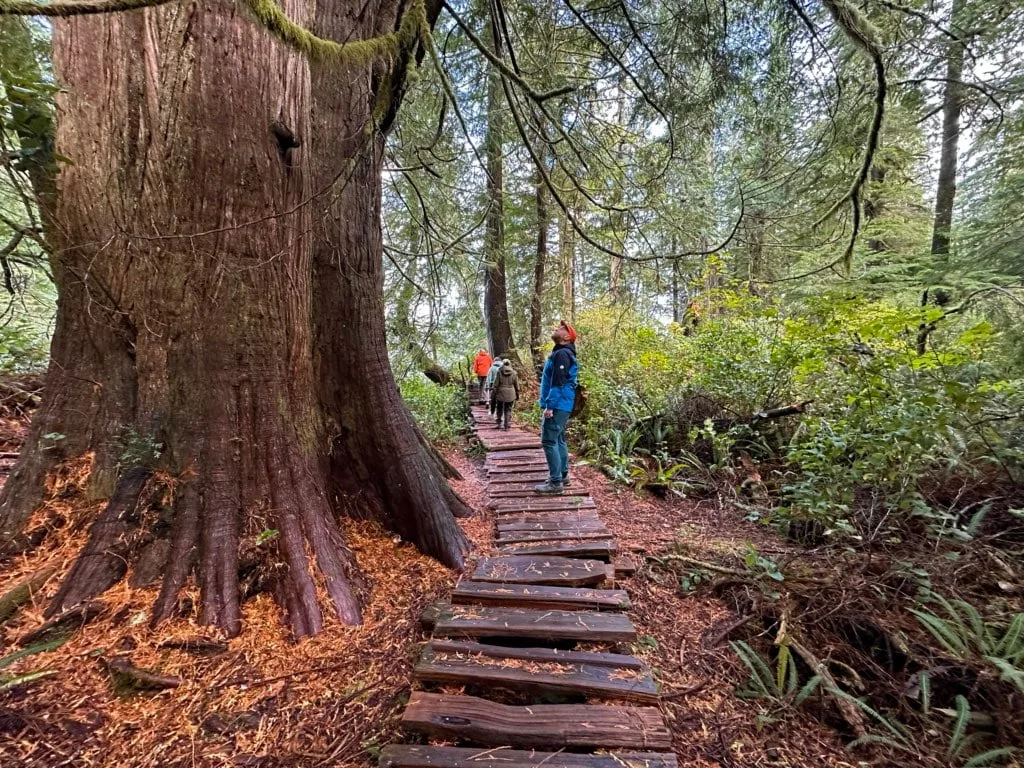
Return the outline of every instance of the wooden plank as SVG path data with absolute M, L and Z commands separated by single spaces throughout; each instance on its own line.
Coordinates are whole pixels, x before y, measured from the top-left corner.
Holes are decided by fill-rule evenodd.
M 672 750 L 671 736 L 659 708 L 610 705 L 556 705 L 510 706 L 471 696 L 413 692 L 401 721 L 405 729 L 448 741 L 459 739 L 487 746 L 560 748 L 573 747 Z
M 474 604 L 516 606 L 540 609 L 550 608 L 566 610 L 627 610 L 630 606 L 628 595 L 624 590 L 606 590 L 589 588 L 497 583 L 463 580 L 456 585 L 452 595 L 452 602 L 459 604 Z
M 383 747 L 378 764 L 381 768 L 678 768 L 676 757 L 670 753 L 648 753 L 624 752 L 613 754 L 592 755 L 562 752 L 545 752 L 533 750 L 483 750 L 475 748 L 394 744 Z
M 453 653 L 501 658 L 512 658 L 528 662 L 551 662 L 594 665 L 598 667 L 621 667 L 628 670 L 645 670 L 648 668 L 639 658 L 621 653 L 604 653 L 585 650 L 562 650 L 558 648 L 515 648 L 502 645 L 489 645 L 485 643 L 475 643 L 468 640 L 432 640 L 427 644 L 439 653 Z
M 545 610 L 471 605 L 452 605 L 444 603 L 430 607 L 423 616 L 424 627 L 439 637 L 468 638 L 518 637 L 533 640 L 572 640 L 584 642 L 633 642 L 636 638 L 636 628 L 624 614 L 609 612 Z
M 493 557 L 481 559 L 476 565 L 473 576 L 474 580 L 481 581 L 527 584 L 544 584 L 558 586 L 584 586 L 597 584 L 604 580 L 606 565 L 600 561 L 559 557 L 551 557 L 528 555 L 514 555 Z
M 497 546 L 497 550 L 504 554 L 516 554 L 547 555 L 567 557 L 576 557 L 597 558 L 608 560 L 615 556 L 618 550 L 614 540 L 608 538 L 590 541 L 576 541 L 528 542 L 515 543 Z
M 511 515 L 502 517 L 497 521 L 496 526 L 499 536 L 509 533 L 564 531 L 583 531 L 606 530 L 604 523 L 597 516 L 585 517 L 571 513 L 569 517 L 558 517 L 551 519 L 544 519 L 509 522 Z
M 534 482 L 521 482 L 523 483 L 491 485 L 488 488 L 488 494 L 491 499 L 500 499 L 526 497 L 537 497 L 536 486 L 540 483 Z M 589 497 L 591 493 L 587 490 L 573 489 L 573 497 Z
M 593 499 L 588 496 L 563 495 L 549 496 L 534 494 L 534 496 L 521 498 L 492 500 L 489 505 L 499 514 L 514 512 L 521 512 L 537 510 L 547 511 L 587 509 L 596 509 L 596 504 Z
M 496 519 L 496 525 L 500 528 L 507 524 L 522 524 L 544 522 L 554 522 L 568 525 L 581 521 L 602 523 L 595 509 L 587 508 L 588 509 L 560 510 L 539 510 L 505 513 Z
M 483 446 L 485 450 L 492 450 L 513 447 L 531 447 L 540 442 L 536 440 L 529 442 L 524 439 L 512 441 L 501 441 L 486 439 L 480 439 L 480 442 Z
M 608 529 L 602 527 L 584 528 L 572 528 L 562 527 L 556 529 L 525 531 L 499 531 L 496 541 L 498 545 L 518 543 L 562 541 L 579 541 L 599 539 L 610 539 L 612 535 Z
M 531 469 L 542 468 L 546 469 L 547 465 L 544 457 L 541 453 L 540 455 L 524 456 L 509 458 L 491 460 L 488 458 L 485 462 L 484 467 L 490 473 L 494 473 L 504 471 L 521 471 L 525 469 Z
M 511 472 L 502 474 L 498 474 L 488 478 L 487 483 L 490 488 L 506 485 L 511 485 L 515 486 L 531 482 L 538 483 L 545 481 L 548 476 L 546 469 L 539 471 L 530 469 L 519 472 Z
M 518 450 L 495 452 L 487 456 L 487 462 L 493 462 L 505 459 L 521 459 L 530 456 L 544 458 L 543 450 L 537 449 L 535 450 Z
M 522 648 L 483 644 L 469 641 L 451 640 L 432 640 L 427 644 L 437 653 L 480 656 L 492 658 L 520 660 L 530 662 L 550 662 L 581 663 L 643 671 L 648 669 L 644 662 L 633 656 L 614 653 L 580 651 L 532 647 Z
M 615 569 L 616 576 L 630 576 L 636 573 L 639 566 L 637 558 L 631 555 L 624 555 L 613 558 L 612 563 Z
M 594 664 L 575 657 L 573 651 L 563 652 L 559 661 L 526 660 L 504 652 L 524 649 L 509 649 L 499 646 L 490 646 L 490 653 L 452 652 L 443 650 L 436 641 L 425 647 L 412 672 L 415 680 L 460 685 L 485 685 L 538 694 L 559 693 L 610 697 L 634 701 L 651 702 L 658 700 L 656 686 L 646 667 L 622 666 L 614 664 Z M 611 658 L 618 654 L 602 654 Z

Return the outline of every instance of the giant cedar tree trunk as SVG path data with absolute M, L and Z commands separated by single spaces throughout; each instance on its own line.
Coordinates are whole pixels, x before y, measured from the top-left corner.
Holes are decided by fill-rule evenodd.
M 394 118 L 403 86 L 402 78 L 380 64 L 340 71 L 324 66 L 313 66 L 312 175 L 315 189 L 331 190 L 315 205 L 314 254 L 315 361 L 321 398 L 330 422 L 329 478 L 332 502 L 356 516 L 369 516 L 384 520 L 399 533 L 448 565 L 460 567 L 466 542 L 452 515 L 468 511 L 440 476 L 435 459 L 425 451 L 410 414 L 401 399 L 390 368 L 385 339 L 380 202 L 385 133 Z M 399 2 L 374 0 L 361 10 L 347 3 L 318 4 L 315 26 L 317 34 L 339 40 L 376 36 L 396 28 Z
M 23 464 L 32 470 L 11 478 L 1 501 L 12 526 L 25 519 L 20 493 L 35 494 L 52 461 L 94 450 L 97 492 L 110 496 L 115 486 L 118 434 L 128 428 L 164 446 L 157 466 L 175 477 L 169 549 L 154 621 L 172 613 L 179 590 L 193 571 L 201 588 L 200 620 L 235 635 L 240 629 L 239 549 L 270 528 L 280 533 L 260 549 L 261 566 L 296 635 L 315 634 L 323 624 L 317 588 L 324 590 L 341 621 L 359 621 L 359 607 L 348 584 L 352 566 L 334 514 L 342 508 L 382 520 L 446 563 L 459 566 L 465 542 L 451 516 L 458 503 L 422 446 L 392 379 L 384 347 L 379 235 L 380 139 L 361 143 L 371 111 L 370 71 L 317 73 L 317 87 L 337 89 L 317 105 L 345 118 L 332 161 L 353 171 L 344 190 L 324 188 L 323 166 L 310 167 L 310 148 L 328 143 L 311 128 L 310 65 L 278 44 L 226 0 L 211 0 L 123 14 L 72 18 L 55 23 L 55 65 L 61 84 L 57 152 L 74 160 L 59 174 L 57 283 L 60 302 L 43 407 L 33 427 Z M 110 510 L 132 506 L 124 494 L 141 490 L 138 473 L 128 473 L 118 482 L 116 498 L 92 527 L 89 544 L 49 610 L 54 613 L 103 591 L 125 571 L 111 559 L 131 557 L 123 518 Z M 361 18 L 373 30 L 394 28 L 396 8 L 370 3 Z M 337 0 L 337 40 L 360 34 L 351 7 Z M 284 10 L 299 23 L 307 21 L 302 2 L 290 0 Z M 322 113 L 316 125 L 323 133 L 340 127 Z M 313 231 L 336 238 L 313 248 Z M 400 96 L 388 92 L 392 113 Z
M 515 350 L 508 309 L 504 233 L 503 140 L 502 87 L 500 74 L 495 66 L 489 65 L 485 143 L 487 168 L 488 210 L 486 220 L 484 255 L 486 264 L 484 274 L 484 315 L 491 355 L 511 354 Z M 501 56 L 502 48 L 496 25 L 492 21 L 489 25 L 496 55 Z

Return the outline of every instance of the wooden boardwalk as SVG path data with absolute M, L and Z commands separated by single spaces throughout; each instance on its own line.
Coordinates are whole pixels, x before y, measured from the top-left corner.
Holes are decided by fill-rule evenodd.
M 585 489 L 572 487 L 562 497 L 540 497 L 531 488 L 547 476 L 538 436 L 519 429 L 498 430 L 484 408 L 474 406 L 475 434 L 488 452 L 486 463 L 490 509 L 494 510 L 496 555 L 480 559 L 471 573 L 457 585 L 448 601 L 431 606 L 423 616 L 423 626 L 433 633 L 413 669 L 416 686 L 401 720 L 405 731 L 422 736 L 426 744 L 392 744 L 381 750 L 380 765 L 387 768 L 678 768 L 650 668 L 618 646 L 636 641 L 636 628 L 625 613 L 631 605 L 626 591 L 615 587 L 616 578 L 634 572 L 631 560 L 620 555 L 614 536 L 602 523 L 596 504 Z

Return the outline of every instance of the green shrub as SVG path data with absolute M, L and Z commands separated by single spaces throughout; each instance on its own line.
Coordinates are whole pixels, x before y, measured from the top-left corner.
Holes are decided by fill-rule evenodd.
M 706 472 L 739 486 L 743 481 L 742 461 L 760 461 L 763 481 L 776 492 L 777 505 L 761 517 L 791 530 L 794 525 L 821 534 L 867 538 L 893 535 L 911 519 L 939 535 L 970 537 L 977 521 L 946 505 L 936 489 L 991 481 L 1017 483 L 1024 479 L 1024 385 L 1016 354 L 993 325 L 968 313 L 942 318 L 940 310 L 832 293 L 798 303 L 781 304 L 724 288 L 714 293 L 697 329 L 653 325 L 620 310 L 596 309 L 579 317 L 581 375 L 590 395 L 587 416 L 572 427 L 581 450 L 618 482 L 686 489 Z M 813 401 L 800 417 L 775 420 L 757 418 L 763 410 Z M 920 324 L 938 320 L 926 354 L 916 352 Z
M 440 386 L 431 382 L 421 375 L 417 373 L 401 381 L 400 390 L 404 400 L 426 436 L 432 440 L 450 440 L 462 433 L 466 426 L 467 403 L 464 390 L 457 385 Z

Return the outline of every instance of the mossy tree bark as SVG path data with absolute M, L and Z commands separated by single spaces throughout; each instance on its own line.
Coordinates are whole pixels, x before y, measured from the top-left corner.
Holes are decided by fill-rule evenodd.
M 74 162 L 61 168 L 58 184 L 58 314 L 44 403 L 25 450 L 26 462 L 45 452 L 51 461 L 94 451 L 94 491 L 126 503 L 139 474 L 124 471 L 122 433 L 163 447 L 152 467 L 174 477 L 168 553 L 154 621 L 174 613 L 180 589 L 193 574 L 201 589 L 200 620 L 233 635 L 241 631 L 240 551 L 248 562 L 262 531 L 279 532 L 257 549 L 259 566 L 296 635 L 316 634 L 323 624 L 321 593 L 342 622 L 358 622 L 361 613 L 351 583 L 354 565 L 337 523 L 340 512 L 378 519 L 447 564 L 460 567 L 466 543 L 452 516 L 463 509 L 424 448 L 394 383 L 385 350 L 379 211 L 383 130 L 398 106 L 407 55 L 385 64 L 366 62 L 328 71 L 314 69 L 223 0 L 55 22 L 55 66 L 62 87 L 56 149 Z M 316 23 L 336 41 L 369 37 L 396 29 L 399 3 L 372 1 L 361 9 L 339 1 L 321 6 L 311 21 L 306 3 L 290 0 L 283 8 L 298 23 Z M 21 493 L 37 494 L 45 471 L 9 481 L 0 500 L 8 530 L 25 521 Z M 76 567 L 51 611 L 88 599 L 109 586 L 109 574 L 91 581 Z M 114 547 L 134 535 L 98 519 L 83 555 Z

